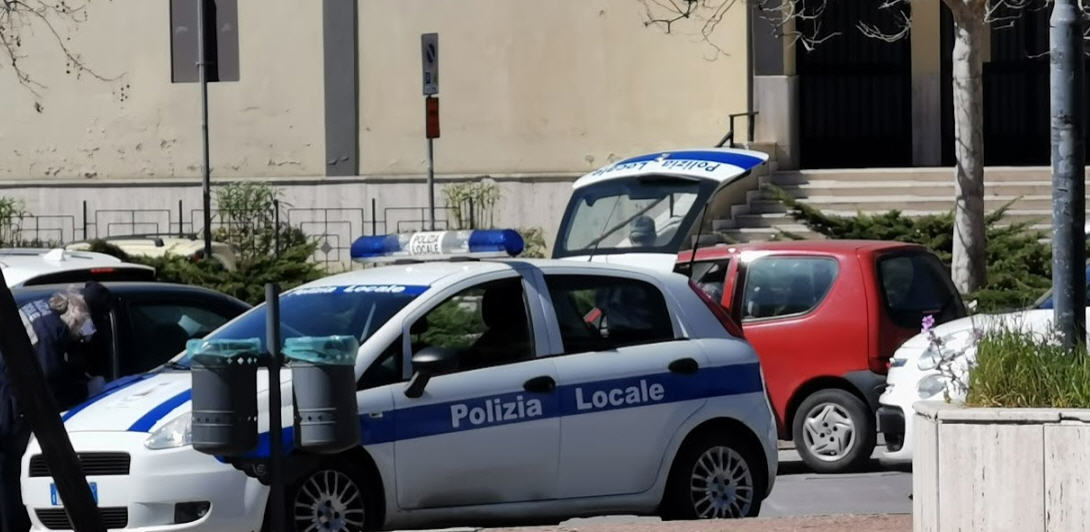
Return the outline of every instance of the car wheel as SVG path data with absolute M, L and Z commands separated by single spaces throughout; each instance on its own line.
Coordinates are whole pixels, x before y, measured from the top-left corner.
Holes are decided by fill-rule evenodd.
M 360 532 L 376 529 L 379 510 L 375 493 L 365 474 L 357 468 L 331 461 L 320 464 L 289 487 L 285 497 L 289 508 L 287 519 L 288 529 L 300 532 Z
M 793 425 L 793 433 L 796 449 L 807 466 L 819 473 L 837 473 L 857 470 L 868 462 L 876 444 L 876 430 L 874 416 L 863 401 L 849 392 L 838 389 L 828 389 L 816 392 L 805 399 L 796 410 Z
M 765 486 L 765 473 L 755 451 L 748 446 L 740 444 L 732 438 L 721 435 L 706 435 L 687 444 L 678 454 L 670 473 L 661 511 L 663 519 L 699 519 L 755 517 L 759 513 Z

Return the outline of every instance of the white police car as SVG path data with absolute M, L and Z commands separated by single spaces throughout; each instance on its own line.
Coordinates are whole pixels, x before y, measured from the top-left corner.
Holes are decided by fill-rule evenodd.
M 777 465 L 774 423 L 757 357 L 749 344 L 726 333 L 716 307 L 682 275 L 614 266 L 553 260 L 483 260 L 391 264 L 328 277 L 283 294 L 281 307 L 284 336 L 356 335 L 361 341 L 355 365 L 363 445 L 333 458 L 295 452 L 289 457 L 287 503 L 296 530 L 352 530 L 440 525 L 557 521 L 574 516 L 614 513 L 658 514 L 677 518 L 754 516 L 771 489 Z M 257 531 L 266 519 L 269 488 L 260 481 L 190 446 L 191 381 L 184 355 L 165 368 L 132 378 L 62 415 L 109 529 Z M 523 249 L 518 233 L 475 231 L 363 238 L 352 247 L 356 258 L 460 248 L 470 252 Z M 36 530 L 69 527 L 38 446 L 33 441 L 23 461 L 23 495 Z M 408 397 L 406 387 L 415 370 L 412 355 L 426 347 L 444 348 L 456 356 L 456 366 L 429 379 L 421 397 Z M 262 305 L 224 326 L 208 338 L 265 338 L 265 309 Z M 262 413 L 259 451 L 268 447 L 268 419 Z M 283 419 L 292 420 L 289 388 L 284 389 Z M 265 374 L 259 375 L 260 404 L 266 404 Z

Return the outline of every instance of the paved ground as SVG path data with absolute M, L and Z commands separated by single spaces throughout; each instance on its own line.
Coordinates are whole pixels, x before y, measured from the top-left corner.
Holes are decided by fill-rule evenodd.
M 557 527 L 548 527 L 509 529 L 488 529 L 488 532 L 667 532 L 841 532 L 854 530 L 861 532 L 908 532 L 912 530 L 911 515 L 861 515 L 805 516 L 735 520 L 623 523 L 595 523 L 580 524 L 564 523 Z
M 779 475 L 771 497 L 766 500 L 758 519 L 724 521 L 664 522 L 655 517 L 613 516 L 568 520 L 555 527 L 508 529 L 489 529 L 489 532 L 531 531 L 588 532 L 782 532 L 795 531 L 818 532 L 838 532 L 849 530 L 864 532 L 911 532 L 911 472 L 907 466 L 884 466 L 877 461 L 878 450 L 868 469 L 857 474 L 825 475 L 813 473 L 800 460 L 794 450 L 781 450 Z

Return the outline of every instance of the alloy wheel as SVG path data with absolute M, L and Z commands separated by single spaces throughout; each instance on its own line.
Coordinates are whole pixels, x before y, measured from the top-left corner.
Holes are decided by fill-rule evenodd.
M 723 446 L 716 446 L 708 449 L 699 457 L 693 467 L 690 477 L 691 502 L 697 516 L 704 519 L 713 518 L 736 518 L 748 515 L 754 502 L 755 491 L 753 474 L 744 458 L 736 450 Z
M 340 471 L 327 469 L 315 472 L 303 483 L 297 491 L 293 503 L 293 519 L 299 532 L 358 532 L 363 530 L 365 519 L 363 495 L 359 487 L 349 476 Z

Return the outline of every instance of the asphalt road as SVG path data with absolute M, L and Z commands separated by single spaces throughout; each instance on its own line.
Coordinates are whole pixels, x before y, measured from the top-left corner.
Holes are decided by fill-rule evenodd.
M 781 450 L 779 472 L 772 494 L 764 503 L 760 517 L 847 514 L 911 514 L 912 502 L 910 498 L 912 481 L 910 466 L 889 466 L 881 464 L 877 459 L 882 451 L 876 450 L 870 466 L 862 472 L 850 474 L 827 475 L 814 473 L 806 467 L 794 450 Z M 608 516 L 565 521 L 561 526 L 576 527 L 581 524 L 608 523 L 614 524 L 652 522 L 658 518 L 629 516 Z

